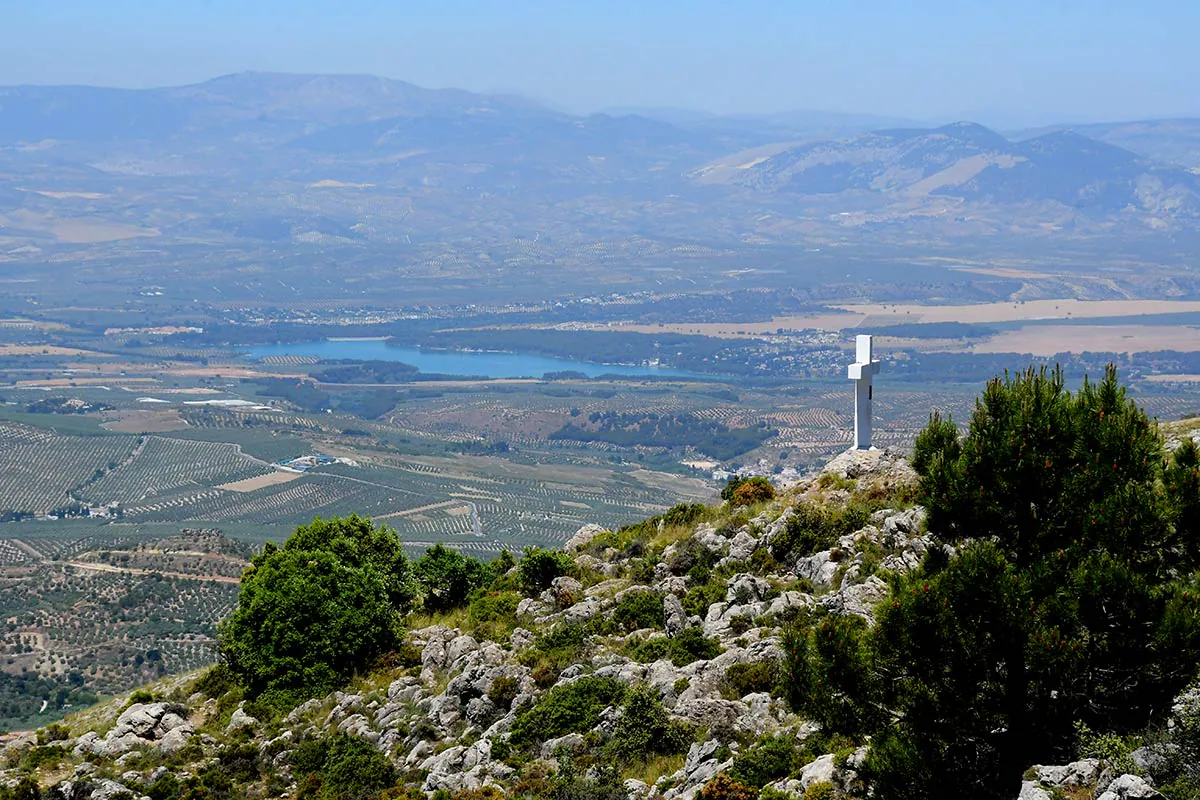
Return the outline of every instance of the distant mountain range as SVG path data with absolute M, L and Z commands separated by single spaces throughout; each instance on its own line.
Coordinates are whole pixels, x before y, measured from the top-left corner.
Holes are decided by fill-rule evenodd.
M 736 185 L 761 191 L 802 195 L 874 195 L 882 199 L 911 201 L 931 197 L 956 198 L 968 202 L 1008 205 L 1052 203 L 1096 214 L 1142 213 L 1192 217 L 1200 211 L 1200 175 L 1181 167 L 1157 163 L 1122 148 L 1068 131 L 1056 131 L 1015 143 L 975 123 L 958 123 L 930 130 L 883 130 L 835 141 L 808 142 L 751 151 L 720 159 L 690 173 L 700 183 Z
M 536 239 L 546 259 L 595 242 L 654 241 L 662 252 L 691 241 L 718 248 L 856 241 L 898 242 L 1017 236 L 1153 236 L 1162 230 L 1200 232 L 1200 120 L 1147 121 L 1001 134 L 968 122 L 927 129 L 900 119 L 808 112 L 755 116 L 715 116 L 667 110 L 576 116 L 515 96 L 428 89 L 378 77 L 242 73 L 191 86 L 146 90 L 45 86 L 0 87 L 0 253 L 151 238 L 161 245 L 216 243 L 253 249 L 255 242 L 394 247 L 396 242 L 453 250 Z

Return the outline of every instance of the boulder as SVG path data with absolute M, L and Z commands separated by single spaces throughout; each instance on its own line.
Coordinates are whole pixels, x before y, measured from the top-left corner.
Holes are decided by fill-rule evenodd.
M 445 651 L 445 665 L 452 670 L 456 668 L 457 663 L 466 656 L 478 650 L 480 646 L 477 640 L 469 635 L 464 634 L 455 637 L 447 643 Z
M 195 734 L 194 728 L 190 724 L 186 723 L 166 732 L 158 742 L 156 746 L 159 751 L 166 754 L 174 753 L 184 748 L 190 741 Z
M 229 722 L 226 727 L 226 731 L 234 731 L 246 728 L 259 728 L 261 723 L 255 718 L 249 714 L 240 706 L 232 714 Z
M 818 602 L 832 612 L 846 616 L 855 615 L 862 617 L 869 622 L 874 622 L 874 608 L 888 596 L 888 585 L 876 575 L 872 575 L 864 582 L 850 586 L 820 598 Z
M 151 739 L 153 731 L 167 711 L 168 707 L 166 703 L 158 702 L 146 704 L 135 703 L 121 713 L 114 726 L 115 735 L 120 736 L 130 733 L 142 738 Z
M 827 754 L 819 757 L 802 768 L 799 780 L 802 787 L 806 789 L 816 783 L 828 782 L 833 784 L 837 776 L 837 768 L 834 762 L 834 754 Z
M 625 788 L 628 800 L 643 800 L 649 796 L 651 792 L 651 787 L 643 781 L 634 778 L 624 779 L 623 784 Z
M 856 480 L 862 478 L 870 478 L 886 485 L 896 486 L 903 485 L 914 485 L 919 481 L 919 477 L 906 460 L 903 453 L 890 448 L 880 450 L 875 448 L 868 450 L 850 449 L 836 456 L 827 463 L 821 472 L 834 474 L 844 479 Z
M 1035 782 L 1029 781 L 1023 781 L 1017 800 L 1052 800 L 1051 796 L 1042 786 Z
M 535 621 L 541 624 L 570 623 L 586 622 L 601 613 L 604 604 L 598 599 L 593 597 L 588 597 L 568 608 L 560 612 L 535 618 Z
M 826 586 L 831 584 L 838 571 L 840 564 L 834 561 L 830 550 L 825 550 L 797 560 L 794 571 L 797 577 L 809 581 L 815 586 Z
M 581 734 L 575 733 L 571 733 L 563 736 L 547 740 L 541 745 L 541 754 L 543 758 L 553 758 L 560 748 L 572 753 L 580 751 L 584 748 L 584 738 Z
M 1090 787 L 1094 785 L 1101 773 L 1101 765 L 1097 759 L 1084 759 L 1066 765 L 1058 766 L 1047 766 L 1037 765 L 1032 768 L 1036 774 L 1039 781 L 1042 785 L 1061 788 L 1074 787 Z
M 518 652 L 532 646 L 536 639 L 536 635 L 527 629 L 519 627 L 513 630 L 509 642 L 514 652 Z
M 763 600 L 770 589 L 770 585 L 766 580 L 748 573 L 743 573 L 731 577 L 727 582 L 726 603 L 746 604 Z
M 666 594 L 663 602 L 664 608 L 665 628 L 668 636 L 675 636 L 687 627 L 687 616 L 679 596 L 675 594 Z
M 1130 774 L 1124 774 L 1112 781 L 1097 800 L 1165 800 L 1164 796 L 1153 788 L 1146 780 L 1138 776 Z
M 745 531 L 739 531 L 729 543 L 729 550 L 727 558 L 731 562 L 747 562 L 759 546 L 759 540 Z
M 587 547 L 596 536 L 607 532 L 607 530 L 601 526 L 594 524 L 586 524 L 577 530 L 575 534 L 563 545 L 563 550 L 569 553 L 575 553 L 580 551 Z

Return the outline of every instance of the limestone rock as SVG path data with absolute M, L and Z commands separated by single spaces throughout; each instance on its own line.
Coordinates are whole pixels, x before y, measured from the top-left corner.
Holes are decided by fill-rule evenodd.
M 537 638 L 532 632 L 524 628 L 519 627 L 514 629 L 510 637 L 510 644 L 514 652 L 518 652 L 531 646 Z
M 826 782 L 833 783 L 838 775 L 833 754 L 825 754 L 803 767 L 799 778 L 801 786 L 806 789 L 816 783 Z
M 919 477 L 909 464 L 901 452 L 889 448 L 881 450 L 875 448 L 868 450 L 848 450 L 834 457 L 822 468 L 822 473 L 830 473 L 846 479 L 872 478 L 888 485 L 912 485 L 918 482 Z
M 1101 773 L 1101 765 L 1097 759 L 1085 759 L 1065 765 L 1059 766 L 1045 766 L 1039 765 L 1032 767 L 1040 783 L 1046 786 L 1063 788 L 1068 787 L 1089 787 L 1095 784 Z
M 770 589 L 770 585 L 763 579 L 748 573 L 743 573 L 731 577 L 727 582 L 726 602 L 744 604 L 763 600 Z
M 665 624 L 666 633 L 670 636 L 675 636 L 687 627 L 687 616 L 679 596 L 675 594 L 667 594 L 663 599 Z
M 261 725 L 258 720 L 246 712 L 243 708 L 239 707 L 232 714 L 229 722 L 226 727 L 226 731 L 233 731 L 245 728 L 257 728 Z
M 583 748 L 584 744 L 584 738 L 581 734 L 573 733 L 545 741 L 542 745 L 541 750 L 541 754 L 543 758 L 552 758 L 562 748 L 569 752 L 577 752 Z
M 729 543 L 729 552 L 727 558 L 732 562 L 747 562 L 759 546 L 759 540 L 753 536 L 746 532 L 738 532 Z
M 1042 786 L 1035 782 L 1029 781 L 1023 781 L 1017 800 L 1052 800 L 1051 796 Z
M 587 547 L 595 537 L 608 531 L 601 526 L 594 524 L 586 524 L 577 530 L 575 534 L 563 545 L 563 550 L 569 553 L 574 553 L 582 550 Z
M 1142 778 L 1135 775 L 1125 774 L 1112 781 L 1101 795 L 1096 800 L 1157 800 L 1165 797 Z
M 850 586 L 820 598 L 818 602 L 831 611 L 843 615 L 857 615 L 872 623 L 874 619 L 874 608 L 888 596 L 888 586 L 880 577 L 873 575 L 864 582 Z

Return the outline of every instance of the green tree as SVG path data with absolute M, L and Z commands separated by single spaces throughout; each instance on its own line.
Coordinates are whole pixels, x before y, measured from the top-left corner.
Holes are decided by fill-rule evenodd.
M 617 721 L 608 749 L 619 764 L 626 764 L 644 761 L 657 754 L 669 755 L 684 751 L 691 740 L 690 731 L 685 725 L 672 721 L 663 704 L 656 689 L 645 685 L 638 685 L 626 691 L 624 711 Z
M 523 590 L 528 594 L 535 594 L 549 587 L 554 578 L 569 574 L 575 569 L 573 560 L 564 552 L 546 550 L 532 546 L 526 548 L 521 559 L 518 563 L 518 580 Z
M 415 563 L 414 574 L 422 588 L 424 608 L 431 611 L 442 612 L 467 603 L 471 592 L 485 583 L 488 571 L 480 561 L 466 556 L 439 543 L 430 549 Z
M 845 709 L 878 709 L 865 773 L 881 797 L 1015 797 L 1025 767 L 1071 756 L 1076 719 L 1098 730 L 1133 731 L 1143 727 L 1195 673 L 1200 656 L 1200 593 L 1196 593 L 1197 541 L 1186 510 L 1200 502 L 1195 481 L 1195 454 L 1184 447 L 1166 468 L 1158 429 L 1126 395 L 1111 366 L 1102 381 L 1068 392 L 1060 371 L 1034 370 L 990 382 L 976 406 L 966 436 L 960 441 L 949 420 L 934 416 L 918 440 L 918 463 L 931 532 L 958 554 L 933 550 L 923 569 L 897 582 L 870 635 L 821 652 L 821 637 L 793 640 L 790 691 L 798 707 L 814 709 L 828 727 L 854 728 Z
M 359 557 L 344 558 L 327 549 L 301 549 L 294 539 L 317 546 L 326 539 L 313 539 L 311 526 L 304 527 L 281 549 L 270 548 L 254 560 L 243 576 L 236 609 L 219 630 L 220 652 L 231 673 L 255 695 L 282 706 L 337 689 L 376 658 L 396 645 L 400 617 L 389 590 L 389 576 L 381 575 L 370 559 Z
M 353 514 L 348 517 L 325 520 L 317 517 L 312 523 L 298 527 L 284 545 L 283 550 L 324 551 L 333 554 L 342 563 L 353 568 L 370 568 L 384 580 L 389 600 L 402 613 L 408 612 L 419 595 L 420 588 L 414 578 L 412 567 L 403 551 L 399 537 L 390 527 L 374 525 L 370 519 Z M 266 557 L 274 548 L 269 543 L 259 558 Z

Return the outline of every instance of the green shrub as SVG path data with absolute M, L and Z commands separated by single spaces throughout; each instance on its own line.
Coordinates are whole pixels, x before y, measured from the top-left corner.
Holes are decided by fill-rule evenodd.
M 195 691 L 199 692 L 210 698 L 218 698 L 233 689 L 237 684 L 236 678 L 226 664 L 218 663 L 204 672 L 197 680 L 195 686 Z
M 684 526 L 692 524 L 705 515 L 708 510 L 705 505 L 694 504 L 679 504 L 668 509 L 661 517 L 664 524 L 670 526 Z
M 801 753 L 795 737 L 781 736 L 779 737 L 764 737 L 738 754 L 734 759 L 730 771 L 731 777 L 754 788 L 760 788 L 766 784 L 785 777 L 801 767 Z
M 775 661 L 765 661 L 730 665 L 726 671 L 723 679 L 724 687 L 731 699 L 739 699 L 751 693 L 771 692 L 777 688 L 779 681 L 779 664 Z
M 686 726 L 671 721 L 656 690 L 643 684 L 629 689 L 625 695 L 625 708 L 617 723 L 608 745 L 608 751 L 619 762 L 625 764 L 644 761 L 654 755 L 670 755 L 684 751 L 690 742 L 690 731 Z
M 506 710 L 510 708 L 513 701 L 520 692 L 520 682 L 516 677 L 508 676 L 501 676 L 494 679 L 488 691 L 488 697 L 496 706 Z
M 581 733 L 591 730 L 599 721 L 599 714 L 608 706 L 618 704 L 624 696 L 625 686 L 615 679 L 593 676 L 585 676 L 570 683 L 556 686 L 548 692 L 537 703 L 519 712 L 512 726 L 511 741 L 517 745 L 525 745 L 558 737 L 570 733 Z
M 812 631 L 795 624 L 784 631 L 784 647 L 786 651 L 784 685 L 786 695 L 793 708 L 820 723 L 826 731 L 853 735 L 864 732 L 877 722 L 878 692 L 867 636 L 869 627 L 860 616 L 826 616 Z
M 682 667 L 699 660 L 710 660 L 723 652 L 718 640 L 705 637 L 699 628 L 687 628 L 673 637 L 660 637 L 647 640 L 634 647 L 630 654 L 631 658 L 640 663 L 650 663 L 668 657 L 676 667 Z
M 665 623 L 664 606 L 662 596 L 653 591 L 637 591 L 625 594 L 613 609 L 609 620 L 616 629 L 627 632 L 648 628 L 663 628 Z
M 334 691 L 396 644 L 399 620 L 395 607 L 389 602 L 387 583 L 373 568 L 352 566 L 331 552 L 284 548 L 257 559 L 243 577 L 236 609 L 219 630 L 220 649 L 230 671 L 256 696 L 268 693 L 279 708 Z
M 714 603 L 723 601 L 726 595 L 727 588 L 724 581 L 718 579 L 690 587 L 682 599 L 683 607 L 688 614 L 702 617 L 706 616 L 709 607 Z
M 422 603 L 425 609 L 432 612 L 443 612 L 467 603 L 472 592 L 483 585 L 488 576 L 487 570 L 480 561 L 466 556 L 439 543 L 428 549 L 414 565 L 413 572 L 422 589 Z
M 490 591 L 480 590 L 473 593 L 468 609 L 468 620 L 474 624 L 505 623 L 515 622 L 516 610 L 521 598 L 518 593 L 509 591 Z
M 324 800 L 368 800 L 394 784 L 396 780 L 395 770 L 385 756 L 363 739 L 347 735 L 336 735 L 331 743 L 322 774 L 323 784 L 320 796 Z
M 620 773 L 613 764 L 600 762 L 594 765 L 592 769 L 581 775 L 574 759 L 566 758 L 559 760 L 559 767 L 555 774 L 547 781 L 543 791 L 520 791 L 526 787 L 519 785 L 512 795 L 522 797 L 537 797 L 549 800 L 627 800 L 628 795 Z
M 558 551 L 550 551 L 535 547 L 528 547 L 518 564 L 518 577 L 522 590 L 528 595 L 535 595 L 549 587 L 554 578 L 571 574 L 575 569 L 573 560 L 565 553 Z
M 632 659 L 640 663 L 651 663 L 668 657 L 671 651 L 670 638 L 662 636 L 645 640 L 637 644 L 629 654 Z
M 802 800 L 833 800 L 836 796 L 836 791 L 834 786 L 831 782 L 825 781 L 820 781 L 811 784 L 806 790 Z
M 758 800 L 797 800 L 797 796 L 791 793 L 770 787 L 764 787 L 759 791 Z
M 412 567 L 404 553 L 400 540 L 395 531 L 385 526 L 376 526 L 368 519 L 353 514 L 348 517 L 325 520 L 318 518 L 308 525 L 300 526 L 284 544 L 284 551 L 325 552 L 335 555 L 342 564 L 352 568 L 372 571 L 383 580 L 389 602 L 402 614 L 410 610 L 420 593 L 420 587 L 413 575 Z M 275 547 L 268 542 L 262 553 L 255 557 L 253 564 L 269 558 Z
M 956 460 L 961 452 L 957 427 L 948 414 L 943 420 L 939 412 L 935 411 L 930 416 L 928 424 L 917 436 L 914 441 L 914 452 L 911 465 L 918 474 L 927 475 L 935 465 L 935 461 L 943 462 Z M 939 469 L 944 465 L 938 463 Z

